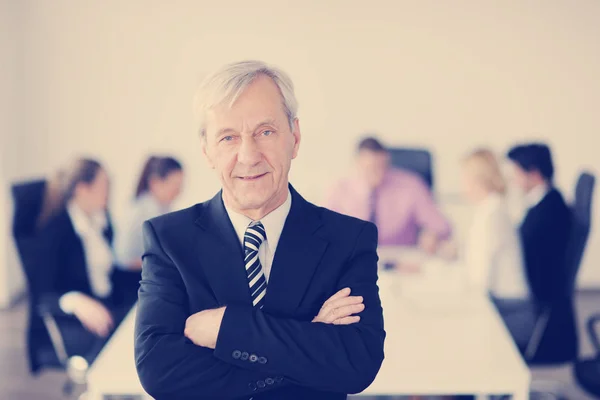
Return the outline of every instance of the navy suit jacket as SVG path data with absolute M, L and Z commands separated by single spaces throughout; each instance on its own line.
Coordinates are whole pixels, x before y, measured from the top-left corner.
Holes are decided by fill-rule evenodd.
M 335 213 L 307 202 L 290 185 L 292 204 L 274 258 L 263 309 L 253 309 L 243 259 L 243 251 L 223 204 L 220 192 L 210 201 L 147 221 L 144 225 L 145 250 L 136 322 L 135 344 L 136 364 L 141 383 L 147 392 L 157 399 L 345 399 L 347 393 L 358 393 L 372 383 L 382 363 L 385 333 L 377 283 L 377 230 L 373 224 Z M 353 295 L 363 295 L 365 307 L 358 324 L 342 326 L 310 322 L 327 299 L 343 287 L 350 287 Z M 214 350 L 195 345 L 183 335 L 186 319 L 198 311 L 227 306 Z
M 561 194 L 553 187 L 539 203 L 528 211 L 520 228 L 520 233 L 523 247 L 526 270 L 529 284 L 534 300 L 542 311 L 550 310 L 550 317 L 535 356 L 530 362 L 543 363 L 561 363 L 575 360 L 578 355 L 578 337 L 573 299 L 573 289 L 569 285 L 571 272 L 567 263 L 567 254 L 572 224 L 572 215 Z

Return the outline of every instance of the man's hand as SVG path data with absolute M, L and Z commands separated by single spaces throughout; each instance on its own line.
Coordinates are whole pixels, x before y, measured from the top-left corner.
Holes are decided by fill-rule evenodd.
M 221 308 L 206 310 L 196 313 L 187 318 L 184 331 L 184 335 L 195 344 L 198 346 L 215 349 L 220 328 L 226 307 Z
M 399 262 L 394 265 L 395 270 L 400 272 L 413 274 L 421 272 L 422 268 L 422 265 L 416 262 Z
M 453 242 L 449 241 L 445 241 L 440 244 L 438 251 L 438 254 L 444 259 L 448 261 L 452 261 L 456 259 L 458 255 L 458 250 L 457 245 Z
M 336 293 L 325 302 L 317 315 L 312 322 L 319 322 L 328 324 L 343 325 L 348 325 L 356 323 L 360 321 L 360 316 L 352 315 L 362 312 L 365 308 L 362 296 L 350 296 L 351 291 L 350 288 L 344 288 Z
M 418 245 L 421 250 L 428 254 L 434 254 L 437 250 L 438 244 L 438 238 L 436 234 L 430 231 L 425 230 L 419 235 Z
M 86 329 L 99 337 L 107 337 L 114 326 L 113 317 L 107 308 L 100 302 L 86 295 L 78 293 L 76 300 L 74 302 L 73 313 Z

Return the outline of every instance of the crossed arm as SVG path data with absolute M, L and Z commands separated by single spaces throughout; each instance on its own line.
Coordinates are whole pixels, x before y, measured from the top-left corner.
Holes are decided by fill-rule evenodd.
M 340 289 L 349 288 L 337 293 L 328 300 L 312 322 L 276 317 L 250 306 L 233 304 L 216 310 L 208 310 L 189 316 L 186 289 L 177 268 L 162 249 L 150 222 L 144 226 L 147 244 L 136 322 L 136 364 L 141 382 L 148 393 L 156 398 L 239 397 L 256 393 L 250 383 L 275 378 L 277 383 L 261 390 L 267 390 L 291 383 L 322 390 L 349 393 L 360 392 L 372 382 L 383 360 L 383 343 L 385 335 L 377 287 L 376 252 L 376 228 L 366 223 L 357 241 L 357 245 L 339 282 Z M 250 349 L 255 356 L 254 361 L 242 358 L 238 349 Z

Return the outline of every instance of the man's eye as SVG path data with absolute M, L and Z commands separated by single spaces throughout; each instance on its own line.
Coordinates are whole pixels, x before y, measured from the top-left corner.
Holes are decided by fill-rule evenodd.
M 263 136 L 269 136 L 274 132 L 270 130 L 266 130 L 262 132 Z
M 221 139 L 221 141 L 231 141 L 233 140 L 233 136 L 229 136 L 231 135 L 227 136 L 226 136 Z

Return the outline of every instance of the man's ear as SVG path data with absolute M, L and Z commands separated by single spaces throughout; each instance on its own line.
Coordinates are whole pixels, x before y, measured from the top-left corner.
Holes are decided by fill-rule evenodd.
M 294 144 L 292 156 L 292 160 L 296 158 L 298 153 L 301 140 L 301 134 L 299 124 L 299 120 L 300 119 L 296 118 L 293 123 L 292 135 L 294 136 Z
M 202 146 L 202 152 L 209 167 L 209 168 L 213 169 L 216 167 L 215 166 L 211 157 L 208 152 L 206 139 L 205 137 L 201 139 L 202 141 L 201 148 Z

